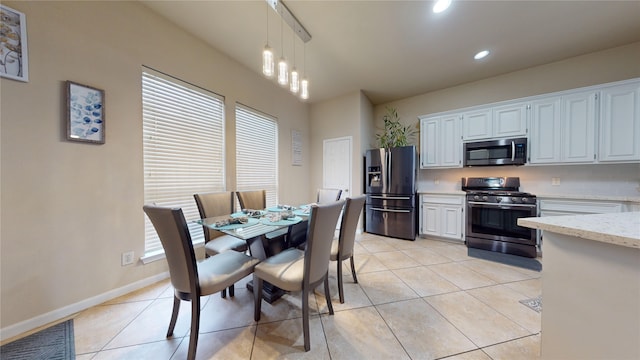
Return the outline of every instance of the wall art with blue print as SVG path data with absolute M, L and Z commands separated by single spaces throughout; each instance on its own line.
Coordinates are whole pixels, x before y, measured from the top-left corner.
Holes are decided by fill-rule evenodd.
M 25 82 L 29 81 L 28 72 L 27 35 L 26 18 L 24 14 L 4 5 L 0 4 L 0 76 Z
M 100 144 L 105 144 L 105 98 L 104 91 L 99 89 L 69 81 L 67 81 L 67 108 L 68 112 L 67 127 L 67 140 L 95 143 Z

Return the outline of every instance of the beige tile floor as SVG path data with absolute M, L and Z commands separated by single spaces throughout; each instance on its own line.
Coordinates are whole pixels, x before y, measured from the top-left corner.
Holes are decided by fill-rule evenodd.
M 288 294 L 271 305 L 263 302 L 261 322 L 253 321 L 253 297 L 245 285 L 250 276 L 237 285 L 235 297 L 223 299 L 217 294 L 203 298 L 197 359 L 451 359 L 538 359 L 540 352 L 540 314 L 518 302 L 541 295 L 540 272 L 468 257 L 465 245 L 419 238 L 414 242 L 364 234 L 357 237 L 355 254 L 359 284 L 354 283 L 348 268 L 348 261 L 344 262 L 345 304 L 339 304 L 338 297 L 335 263 L 331 265 L 330 282 L 335 315 L 329 316 L 321 286 L 311 298 L 311 352 L 304 352 L 303 345 L 300 299 L 298 294 Z M 173 338 L 165 338 L 172 305 L 172 288 L 167 280 L 81 312 L 74 319 L 75 343 L 77 359 L 186 359 L 190 313 L 189 303 L 183 302 Z

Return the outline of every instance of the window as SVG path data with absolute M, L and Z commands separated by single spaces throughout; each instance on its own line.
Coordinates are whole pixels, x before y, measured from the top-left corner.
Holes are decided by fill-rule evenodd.
M 143 132 L 144 178 L 144 204 L 154 203 L 160 206 L 182 207 L 187 222 L 200 218 L 193 194 L 201 192 L 225 191 L 224 154 L 225 145 L 224 132 L 224 98 L 220 96 L 169 76 L 146 68 L 142 76 Z M 145 258 L 162 252 L 162 246 L 153 226 L 145 215 Z M 202 226 L 189 222 L 190 231 L 194 242 L 203 241 Z
M 238 191 L 260 190 L 266 189 L 266 206 L 273 206 L 277 204 L 278 182 L 278 128 L 277 121 L 273 118 L 240 104 L 236 104 L 236 178 Z

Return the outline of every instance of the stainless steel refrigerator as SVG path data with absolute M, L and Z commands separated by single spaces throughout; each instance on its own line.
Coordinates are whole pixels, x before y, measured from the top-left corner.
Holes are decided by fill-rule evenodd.
M 371 233 L 392 237 L 410 240 L 415 240 L 417 223 L 416 219 L 415 192 L 417 168 L 416 164 L 417 160 L 415 145 L 388 149 L 371 149 L 366 152 L 365 167 L 365 191 L 366 195 L 365 210 L 365 231 Z

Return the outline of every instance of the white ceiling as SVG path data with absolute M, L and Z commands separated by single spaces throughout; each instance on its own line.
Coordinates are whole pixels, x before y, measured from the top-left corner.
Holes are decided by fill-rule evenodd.
M 285 57 L 292 63 L 294 42 L 297 68 L 303 73 L 303 51 L 306 52 L 306 73 L 310 83 L 310 102 L 317 102 L 362 89 L 374 105 L 453 86 L 600 50 L 640 41 L 640 1 L 505 1 L 455 0 L 446 13 L 432 14 L 433 1 L 335 1 L 285 0 L 286 5 L 311 35 L 312 39 L 305 46 L 285 23 L 283 32 Z M 261 74 L 261 53 L 267 39 L 267 11 L 269 15 L 269 43 L 278 57 L 282 50 L 280 17 L 263 0 L 245 1 L 164 1 L 142 0 L 147 6 L 257 73 Z M 473 61 L 473 55 L 481 49 L 488 49 L 493 53 L 481 61 Z

